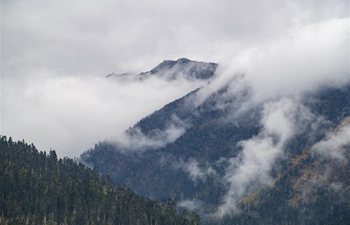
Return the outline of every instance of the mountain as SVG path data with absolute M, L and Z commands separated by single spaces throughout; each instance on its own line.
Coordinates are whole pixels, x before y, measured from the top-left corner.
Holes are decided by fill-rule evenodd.
M 108 78 L 129 79 L 127 78 L 146 79 L 151 77 L 155 77 L 162 78 L 168 80 L 174 80 L 180 78 L 190 80 L 207 80 L 213 78 L 218 65 L 215 63 L 210 63 L 195 61 L 190 60 L 186 58 L 180 58 L 176 60 L 165 60 L 157 66 L 150 70 L 151 71 L 143 72 L 138 74 L 124 73 L 120 74 L 112 73 L 107 75 Z
M 350 84 L 345 84 L 341 87 L 327 86 L 295 96 L 277 97 L 264 102 L 254 101 L 253 91 L 244 81 L 244 76 L 232 80 L 221 87 L 212 92 L 211 83 L 190 93 L 147 116 L 126 131 L 127 142 L 103 141 L 81 155 L 81 161 L 102 173 L 108 175 L 118 184 L 126 184 L 138 194 L 158 200 L 172 198 L 178 205 L 197 210 L 206 224 L 348 224 L 348 212 L 350 208 L 349 187 L 348 152 L 346 146 L 333 146 L 339 157 L 329 157 L 325 154 L 319 154 L 317 149 L 342 127 L 346 126 L 350 112 Z M 319 185 L 309 197 L 304 196 L 312 186 L 304 180 L 312 180 Z M 334 183 L 335 188 L 329 188 L 329 183 Z M 350 133 L 346 133 L 345 138 L 349 138 Z
M 313 150 L 314 146 L 303 149 L 300 153 L 293 156 L 284 170 L 280 171 L 273 182 L 272 187 L 253 192 L 246 196 L 240 201 L 241 213 L 235 217 L 226 217 L 220 224 L 292 224 L 309 225 L 328 224 L 326 225 L 350 224 L 350 164 L 348 163 L 350 159 L 350 146 L 348 142 L 342 150 L 341 156 L 333 157 L 323 157 L 314 153 Z M 341 141 L 340 136 L 344 134 L 348 141 L 350 138 L 350 117 L 348 116 L 335 128 L 325 137 L 317 143 L 324 143 L 331 142 L 332 148 L 330 154 L 339 154 L 340 146 L 335 143 Z
M 118 224 L 129 225 L 140 224 L 144 225 L 151 224 L 175 224 L 182 225 L 199 224 L 199 217 L 193 213 L 183 209 L 179 215 L 176 210 L 174 203 L 170 201 L 159 203 L 137 195 L 127 188 L 114 186 L 108 177 L 101 176 L 95 171 L 75 162 L 68 158 L 58 159 L 55 152 L 51 150 L 48 154 L 38 151 L 33 144 L 29 145 L 23 141 L 13 142 L 11 138 L 0 136 L 0 143 L 0 224 L 14 224 L 18 225 L 25 224 L 73 224 L 77 225 L 94 224 Z

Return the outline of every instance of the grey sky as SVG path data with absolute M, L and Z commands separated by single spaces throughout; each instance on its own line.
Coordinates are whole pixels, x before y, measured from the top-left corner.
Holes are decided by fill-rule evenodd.
M 268 0 L 264 1 L 242 0 L 181 0 L 177 1 L 151 0 L 140 1 L 132 0 L 103 1 L 61 0 L 2 0 L 2 17 L 3 59 L 5 74 L 16 73 L 18 69 L 26 71 L 30 68 L 37 67 L 64 73 L 97 73 L 122 72 L 126 70 L 144 70 L 153 66 L 163 59 L 170 59 L 185 56 L 189 58 L 211 61 L 224 61 L 237 54 L 240 50 L 249 46 L 271 41 L 287 31 L 308 23 L 317 22 L 331 18 L 347 16 L 347 0 L 336 0 L 332 1 L 324 0 Z
M 170 101 L 179 97 L 198 85 L 197 83 L 165 83 L 159 79 L 140 84 L 115 84 L 105 81 L 104 76 L 110 72 L 143 71 L 150 69 L 163 60 L 184 57 L 197 60 L 218 62 L 227 67 L 232 67 L 249 52 L 265 50 L 259 46 L 268 46 L 289 38 L 288 34 L 302 32 L 305 26 L 321 23 L 325 23 L 329 20 L 348 17 L 349 9 L 348 0 L 268 0 L 264 1 L 242 0 L 182 0 L 176 1 L 154 0 L 119 0 L 115 1 L 103 0 L 1 0 L 1 133 L 34 142 L 40 148 L 44 150 L 50 147 L 57 149 L 60 155 L 77 155 L 98 140 L 115 136 L 142 117 Z M 279 55 L 271 55 L 265 60 L 258 60 L 250 70 L 253 75 L 263 70 L 264 77 L 272 73 L 270 81 L 275 80 L 276 74 L 286 67 L 297 67 L 299 62 L 283 64 L 275 69 L 272 63 L 281 59 Z M 277 44 L 277 51 L 287 56 L 283 60 L 297 59 L 304 45 L 295 47 L 299 53 L 290 52 Z M 251 76 L 259 90 L 264 90 L 258 77 Z M 329 45 L 322 53 L 326 54 L 333 46 Z M 311 48 L 311 56 L 315 56 L 315 48 Z M 345 46 L 342 41 L 337 47 Z

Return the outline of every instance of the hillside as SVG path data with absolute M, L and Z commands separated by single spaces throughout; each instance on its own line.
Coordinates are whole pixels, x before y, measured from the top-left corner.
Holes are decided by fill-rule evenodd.
M 291 158 L 287 167 L 276 176 L 271 187 L 255 191 L 241 199 L 240 203 L 241 212 L 237 215 L 233 217 L 228 217 L 218 223 L 223 225 L 234 224 L 242 224 L 246 225 L 255 224 L 259 225 L 272 224 L 280 224 L 317 225 L 321 224 L 334 225 L 345 225 L 350 224 L 350 164 L 348 163 L 350 159 L 350 145 L 346 143 L 343 147 L 341 141 L 341 136 L 345 136 L 350 140 L 349 131 L 350 117 L 346 117 L 340 124 L 325 137 L 317 143 L 309 148 L 302 149 L 301 153 Z M 332 142 L 332 146 L 331 150 L 327 156 L 318 153 L 314 149 L 321 144 L 323 145 Z
M 58 159 L 54 150 L 47 153 L 38 151 L 33 144 L 29 145 L 22 141 L 14 142 L 11 138 L 0 136 L 0 224 L 7 225 L 36 224 L 65 224 L 84 225 L 89 224 L 138 225 L 160 225 L 165 224 L 182 225 L 199 224 L 198 216 L 182 208 L 181 214 L 177 214 L 174 203 L 170 201 L 159 203 L 137 195 L 127 188 L 113 186 L 112 182 L 107 177 L 101 176 L 95 171 L 87 168 L 83 165 L 68 158 Z
M 180 205 L 197 210 L 204 220 L 212 221 L 212 215 L 223 203 L 231 188 L 239 185 L 230 180 L 235 172 L 234 162 L 240 164 L 244 155 L 242 143 L 269 144 L 272 149 L 279 148 L 273 163 L 267 165 L 266 171 L 262 170 L 263 176 L 259 177 L 259 168 L 247 185 L 244 193 L 233 197 L 236 203 L 225 206 L 228 211 L 235 211 L 235 206 L 251 208 L 256 205 L 255 215 L 263 215 L 265 207 L 272 209 L 270 213 L 278 209 L 272 206 L 275 199 L 279 200 L 281 217 L 267 217 L 276 224 L 284 224 L 287 219 L 296 215 L 302 215 L 300 220 L 291 220 L 289 224 L 298 224 L 302 221 L 310 221 L 304 218 L 306 212 L 313 212 L 311 219 L 315 217 L 320 218 L 319 223 L 331 220 L 319 216 L 325 212 L 318 209 L 319 202 L 307 205 L 303 208 L 297 209 L 283 206 L 282 202 L 290 200 L 284 198 L 285 192 L 279 192 L 275 189 L 267 188 L 265 183 L 276 179 L 284 174 L 289 177 L 289 183 L 277 182 L 280 189 L 288 191 L 289 195 L 297 195 L 296 190 L 289 186 L 301 177 L 302 171 L 290 172 L 290 166 L 294 159 L 302 155 L 304 151 L 325 138 L 329 132 L 337 127 L 350 113 L 350 85 L 345 85 L 341 87 L 324 87 L 314 91 L 303 94 L 297 98 L 274 99 L 268 102 L 249 105 L 242 114 L 240 110 L 245 103 L 250 101 L 251 93 L 249 86 L 236 92 L 234 82 L 240 82 L 235 79 L 232 83 L 212 93 L 201 102 L 196 101 L 203 88 L 192 92 L 182 98 L 168 104 L 159 110 L 139 121 L 131 128 L 125 132 L 130 139 L 130 145 L 106 141 L 96 144 L 94 148 L 81 155 L 82 161 L 99 171 L 110 176 L 116 184 L 128 184 L 136 193 L 155 199 L 172 198 Z M 261 122 L 267 111 L 276 105 L 283 109 L 287 108 L 290 112 L 285 112 L 287 118 L 294 120 L 295 132 L 282 143 L 279 133 L 267 134 L 265 125 Z M 265 199 L 266 205 L 260 202 L 245 207 L 241 204 L 242 200 L 254 193 L 260 193 L 264 196 L 272 196 L 270 201 Z M 233 217 L 229 216 L 227 224 L 232 224 L 233 220 L 243 224 L 254 224 L 250 212 L 241 216 Z M 339 213 L 340 221 L 344 222 L 347 215 L 344 211 L 348 206 L 341 205 Z M 339 171 L 346 182 L 350 180 L 346 167 L 341 167 Z M 312 159 L 301 161 L 303 168 L 312 167 L 313 154 L 310 154 Z M 175 130 L 179 133 L 175 140 L 168 138 L 169 134 Z M 329 202 L 331 206 L 338 206 L 335 198 L 323 200 Z M 265 163 L 258 161 L 258 166 Z M 140 145 L 139 139 L 144 140 Z M 222 223 L 221 219 L 215 223 Z M 144 144 L 146 139 L 148 144 Z M 243 219 L 246 215 L 248 219 Z

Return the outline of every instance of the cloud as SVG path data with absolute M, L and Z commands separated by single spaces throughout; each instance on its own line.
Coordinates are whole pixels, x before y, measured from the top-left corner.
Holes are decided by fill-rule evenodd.
M 211 223 L 213 222 L 210 217 L 210 213 L 208 213 L 212 208 L 213 207 L 208 207 L 203 201 L 196 199 L 192 199 L 194 200 L 182 200 L 177 203 L 177 206 L 180 207 L 188 209 L 192 211 L 195 211 L 199 216 L 200 214 L 201 221 L 205 222 L 206 223 Z
M 338 128 L 337 128 L 332 132 L 328 133 L 327 137 L 318 142 L 312 146 L 312 151 L 318 155 L 320 155 L 329 158 L 336 159 L 342 161 L 347 162 L 347 157 L 345 157 L 344 153 L 349 150 L 350 146 L 350 118 L 348 117 L 349 118 L 345 118 Z
M 182 160 L 179 162 L 175 162 L 173 166 L 177 169 L 181 169 L 189 175 L 190 179 L 194 182 L 202 181 L 205 182 L 208 177 L 217 177 L 217 175 L 216 170 L 212 167 L 208 165 L 200 165 L 200 164 L 196 159 L 192 158 L 187 160 L 186 161 Z
M 197 103 L 200 104 L 213 93 L 222 88 L 228 85 L 233 96 L 243 90 L 250 88 L 253 96 L 252 103 L 263 102 L 274 98 L 298 95 L 302 93 L 316 90 L 321 87 L 326 86 L 341 86 L 350 82 L 349 65 L 350 50 L 349 39 L 350 36 L 348 24 L 350 23 L 350 18 L 333 19 L 311 24 L 307 24 L 291 30 L 267 43 L 252 47 L 240 52 L 238 56 L 232 58 L 232 61 L 224 64 L 219 68 L 218 78 L 197 93 Z M 234 85 L 234 89 L 229 87 Z
M 283 98 L 281 99 L 265 103 L 262 115 L 261 124 L 262 128 L 259 134 L 247 140 L 242 141 L 238 144 L 242 149 L 241 153 L 236 157 L 229 159 L 229 165 L 226 169 L 224 179 L 229 187 L 221 205 L 218 208 L 214 216 L 219 218 L 238 211 L 237 204 L 240 198 L 246 194 L 258 185 L 260 186 L 269 185 L 271 182 L 270 172 L 277 159 L 283 155 L 285 145 L 290 138 L 295 134 L 296 126 L 296 115 L 305 108 L 299 106 L 298 100 Z
M 344 176 L 342 176 L 344 172 L 346 173 L 348 167 L 350 144 L 350 117 L 346 117 L 335 129 L 325 134 L 328 134 L 322 139 L 311 146 L 311 159 L 307 166 L 302 168 L 299 172 L 299 174 L 293 181 L 292 187 L 294 192 L 293 196 L 287 201 L 291 206 L 295 207 L 312 202 L 318 197 L 318 190 L 329 191 L 335 194 L 341 199 L 346 192 Z M 309 154 L 307 150 L 306 152 L 307 156 Z
M 304 26 L 282 40 L 275 43 L 265 49 L 260 49 L 256 51 L 253 50 L 248 67 L 243 69 L 246 73 L 248 78 L 251 82 L 257 98 L 262 99 L 273 96 L 284 94 L 293 94 L 313 90 L 325 84 L 332 85 L 342 85 L 350 80 L 349 71 L 349 31 L 347 26 L 349 23 L 349 18 L 337 19 L 319 23 Z
M 349 82 L 349 4 L 347 0 L 268 0 L 264 1 L 246 0 L 201 1 L 197 0 L 164 1 L 108 0 L 50 0 L 2 0 L 1 5 L 1 133 L 36 143 L 40 150 L 56 149 L 60 156 L 77 156 L 98 141 L 108 139 L 132 149 L 163 146 L 174 141 L 186 131 L 187 127 L 171 121 L 166 130 L 154 130 L 152 138 L 136 129 L 133 136 L 126 136 L 124 131 L 140 119 L 173 100 L 179 98 L 203 84 L 184 80 L 169 81 L 155 78 L 140 80 L 105 79 L 106 74 L 128 72 L 135 73 L 148 70 L 163 60 L 184 57 L 196 60 L 219 62 L 218 76 L 196 94 L 192 101 L 198 106 L 223 87 L 228 86 L 228 91 L 216 107 L 231 107 L 226 100 L 232 98 L 239 100 L 228 120 L 244 114 L 247 108 L 261 104 L 264 108 L 261 120 L 261 133 L 237 144 L 243 150 L 237 158 L 225 159 L 229 164 L 223 179 L 229 189 L 216 212 L 216 216 L 223 216 L 237 211 L 237 201 L 245 194 L 258 186 L 270 185 L 270 172 L 278 158 L 283 156 L 284 146 L 292 136 L 304 129 L 303 125 L 311 123 L 315 130 L 322 121 L 303 108 L 295 97 L 305 92 L 314 90 L 324 85 L 340 86 Z M 345 128 L 314 146 L 315 152 L 335 158 L 340 159 L 348 142 L 349 132 Z M 218 176 L 212 168 L 193 159 L 181 161 L 177 166 L 186 172 L 194 182 L 203 181 L 209 176 Z M 185 200 L 178 205 L 201 209 L 203 205 L 194 200 Z M 336 146 L 339 151 L 328 151 L 332 147 Z
M 203 209 L 205 208 L 204 204 L 205 205 L 202 201 L 196 199 L 194 200 L 183 200 L 177 203 L 177 206 L 182 207 L 188 209 L 192 211 L 195 211 L 204 217 L 205 215 Z
M 50 1 L 36 0 L 3 0 L 1 6 L 1 133 L 34 142 L 42 149 L 55 148 L 62 155 L 76 155 L 99 140 L 118 135 L 137 120 L 193 89 L 193 85 L 185 82 L 169 83 L 162 81 L 146 81 L 142 83 L 115 83 L 100 77 L 113 72 L 120 73 L 145 71 L 165 59 L 175 59 L 181 57 L 222 63 L 221 76 L 207 88 L 209 93 L 228 83 L 234 76 L 244 74 L 258 99 L 263 99 L 283 93 L 292 93 L 297 90 L 319 85 L 318 80 L 329 81 L 331 76 L 338 82 L 343 82 L 348 74 L 348 7 L 348 1 L 305 0 L 287 1 L 268 0 L 263 2 L 234 0 L 213 1 L 183 0 L 171 2 L 162 0 L 148 1 L 123 0 L 111 1 L 54 0 Z
M 191 82 L 184 80 L 167 81 L 162 79 L 152 78 L 143 81 L 131 82 L 120 82 L 116 80 L 103 77 L 92 76 L 66 76 L 49 74 L 45 72 L 23 82 L 19 80 L 6 79 L 2 88 L 1 111 L 1 133 L 20 139 L 24 139 L 29 142 L 34 142 L 40 150 L 46 150 L 50 148 L 57 150 L 60 156 L 77 156 L 98 141 L 107 139 L 120 140 L 124 138 L 124 131 L 138 120 L 158 109 L 165 104 L 182 96 L 202 84 L 201 82 Z M 165 141 L 173 141 L 185 131 L 177 122 L 169 125 L 168 129 L 162 133 L 164 140 L 159 137 L 157 144 L 161 144 Z M 147 141 L 139 136 L 139 140 Z
M 120 136 L 116 138 L 112 138 L 109 142 L 118 146 L 117 150 L 124 151 L 142 151 L 147 149 L 152 148 L 152 149 L 162 147 L 169 143 L 173 142 L 185 133 L 186 129 L 191 125 L 185 123 L 175 115 L 172 115 L 170 120 L 168 121 L 164 130 L 158 129 L 158 128 L 151 130 L 148 134 L 144 134 L 139 127 L 134 127 L 130 129 L 125 132 Z
M 304 24 L 315 23 L 333 18 L 342 18 L 348 15 L 346 0 L 336 0 L 332 1 L 322 0 L 303 0 L 287 1 L 268 0 L 263 2 L 251 0 L 224 0 L 219 3 L 213 0 L 204 1 L 194 0 L 182 0 L 174 2 L 160 0 L 148 1 L 104 0 L 100 1 L 64 0 L 29 0 L 25 1 L 17 0 L 3 0 L 2 5 L 2 17 L 3 65 L 8 76 L 20 75 L 18 71 L 24 72 L 31 68 L 44 68 L 51 71 L 60 71 L 71 74 L 80 73 L 97 73 L 106 74 L 114 71 L 119 73 L 131 70 L 142 71 L 164 59 L 178 58 L 184 56 L 194 59 L 222 62 L 229 60 L 234 56 L 241 55 L 241 51 L 253 46 L 259 46 L 264 43 L 270 42 L 292 29 L 296 29 Z

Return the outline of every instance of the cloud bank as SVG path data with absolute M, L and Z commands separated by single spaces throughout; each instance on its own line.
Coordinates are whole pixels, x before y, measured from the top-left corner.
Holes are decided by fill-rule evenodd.
M 105 0 L 101 1 L 63 0 L 44 1 L 40 0 L 3 0 L 1 7 L 1 133 L 32 142 L 42 149 L 55 148 L 60 155 L 76 156 L 97 141 L 113 136 L 117 136 L 139 119 L 170 101 L 180 97 L 197 86 L 186 82 L 170 83 L 162 81 L 148 81 L 132 84 L 117 84 L 101 78 L 110 73 L 137 72 L 148 70 L 163 60 L 184 57 L 197 60 L 218 62 L 223 66 L 219 80 L 212 82 L 208 92 L 214 91 L 238 74 L 244 74 L 252 85 L 257 101 L 284 93 L 292 93 L 319 85 L 318 80 L 344 83 L 348 77 L 349 53 L 348 0 L 305 0 L 287 1 L 268 0 L 263 2 L 234 0 L 213 1 L 185 0 L 173 2 L 159 0 L 151 1 L 120 0 L 116 1 Z
M 222 205 L 217 209 L 216 216 L 220 217 L 237 211 L 237 203 L 240 198 L 249 191 L 251 187 L 257 184 L 268 184 L 271 180 L 269 175 L 273 165 L 277 158 L 283 154 L 284 146 L 289 138 L 293 135 L 295 127 L 293 122 L 297 107 L 296 108 L 296 103 L 289 99 L 282 99 L 275 102 L 270 102 L 265 104 L 261 121 L 262 129 L 258 135 L 247 140 L 242 141 L 238 144 L 242 147 L 242 151 L 238 157 L 231 158 L 229 161 L 230 164 L 226 170 L 225 181 L 229 184 L 229 189 L 226 195 L 224 196 Z
M 107 139 L 118 140 L 126 142 L 124 131 L 138 120 L 158 109 L 165 104 L 182 96 L 202 84 L 183 80 L 168 81 L 156 78 L 152 78 L 142 81 L 122 82 L 104 77 L 88 76 L 75 76 L 49 75 L 45 73 L 23 83 L 13 80 L 7 80 L 2 89 L 3 95 L 1 105 L 2 114 L 1 125 L 1 133 L 12 136 L 17 139 L 24 139 L 29 142 L 34 142 L 40 150 L 48 150 L 52 148 L 58 151 L 60 156 L 77 156 L 99 141 Z M 162 137 L 168 141 L 175 139 L 184 132 L 185 128 L 172 125 L 151 143 L 161 145 L 166 140 L 160 140 Z M 150 140 L 139 135 L 137 143 L 150 144 Z M 134 138 L 132 143 L 136 143 Z
M 131 70 L 143 71 L 155 65 L 164 59 L 172 59 L 185 56 L 192 59 L 198 59 L 221 62 L 230 60 L 235 56 L 241 55 L 241 51 L 251 47 L 272 42 L 287 32 L 292 32 L 305 24 L 316 23 L 333 18 L 341 18 L 348 17 L 348 0 L 336 0 L 332 1 L 324 0 L 267 0 L 263 2 L 259 2 L 252 0 L 224 0 L 219 3 L 214 0 L 201 1 L 197 0 L 182 0 L 174 2 L 159 0 L 150 1 L 122 0 L 113 1 L 107 0 L 98 1 L 66 0 L 57 0 L 45 1 L 41 0 L 13 1 L 3 0 L 2 5 L 2 50 L 6 76 L 25 75 L 16 73 L 19 70 L 24 72 L 34 68 L 44 68 L 50 71 L 62 71 L 70 74 L 81 73 L 94 73 L 107 74 L 111 72 L 119 73 Z
M 256 103 L 265 101 L 274 98 L 297 95 L 309 91 L 313 91 L 324 86 L 342 86 L 350 81 L 349 67 L 350 63 L 350 27 L 349 29 L 350 20 L 348 16 L 347 18 L 333 19 L 316 23 L 304 25 L 282 35 L 273 41 L 254 47 L 243 50 L 239 56 L 233 58 L 231 62 L 223 64 L 220 70 L 219 77 L 213 82 L 198 93 L 197 99 L 198 105 L 214 92 L 228 84 L 235 87 L 230 89 L 234 92 L 239 92 L 247 87 L 252 89 L 253 98 L 252 101 Z M 233 96 L 238 93 L 232 93 Z

